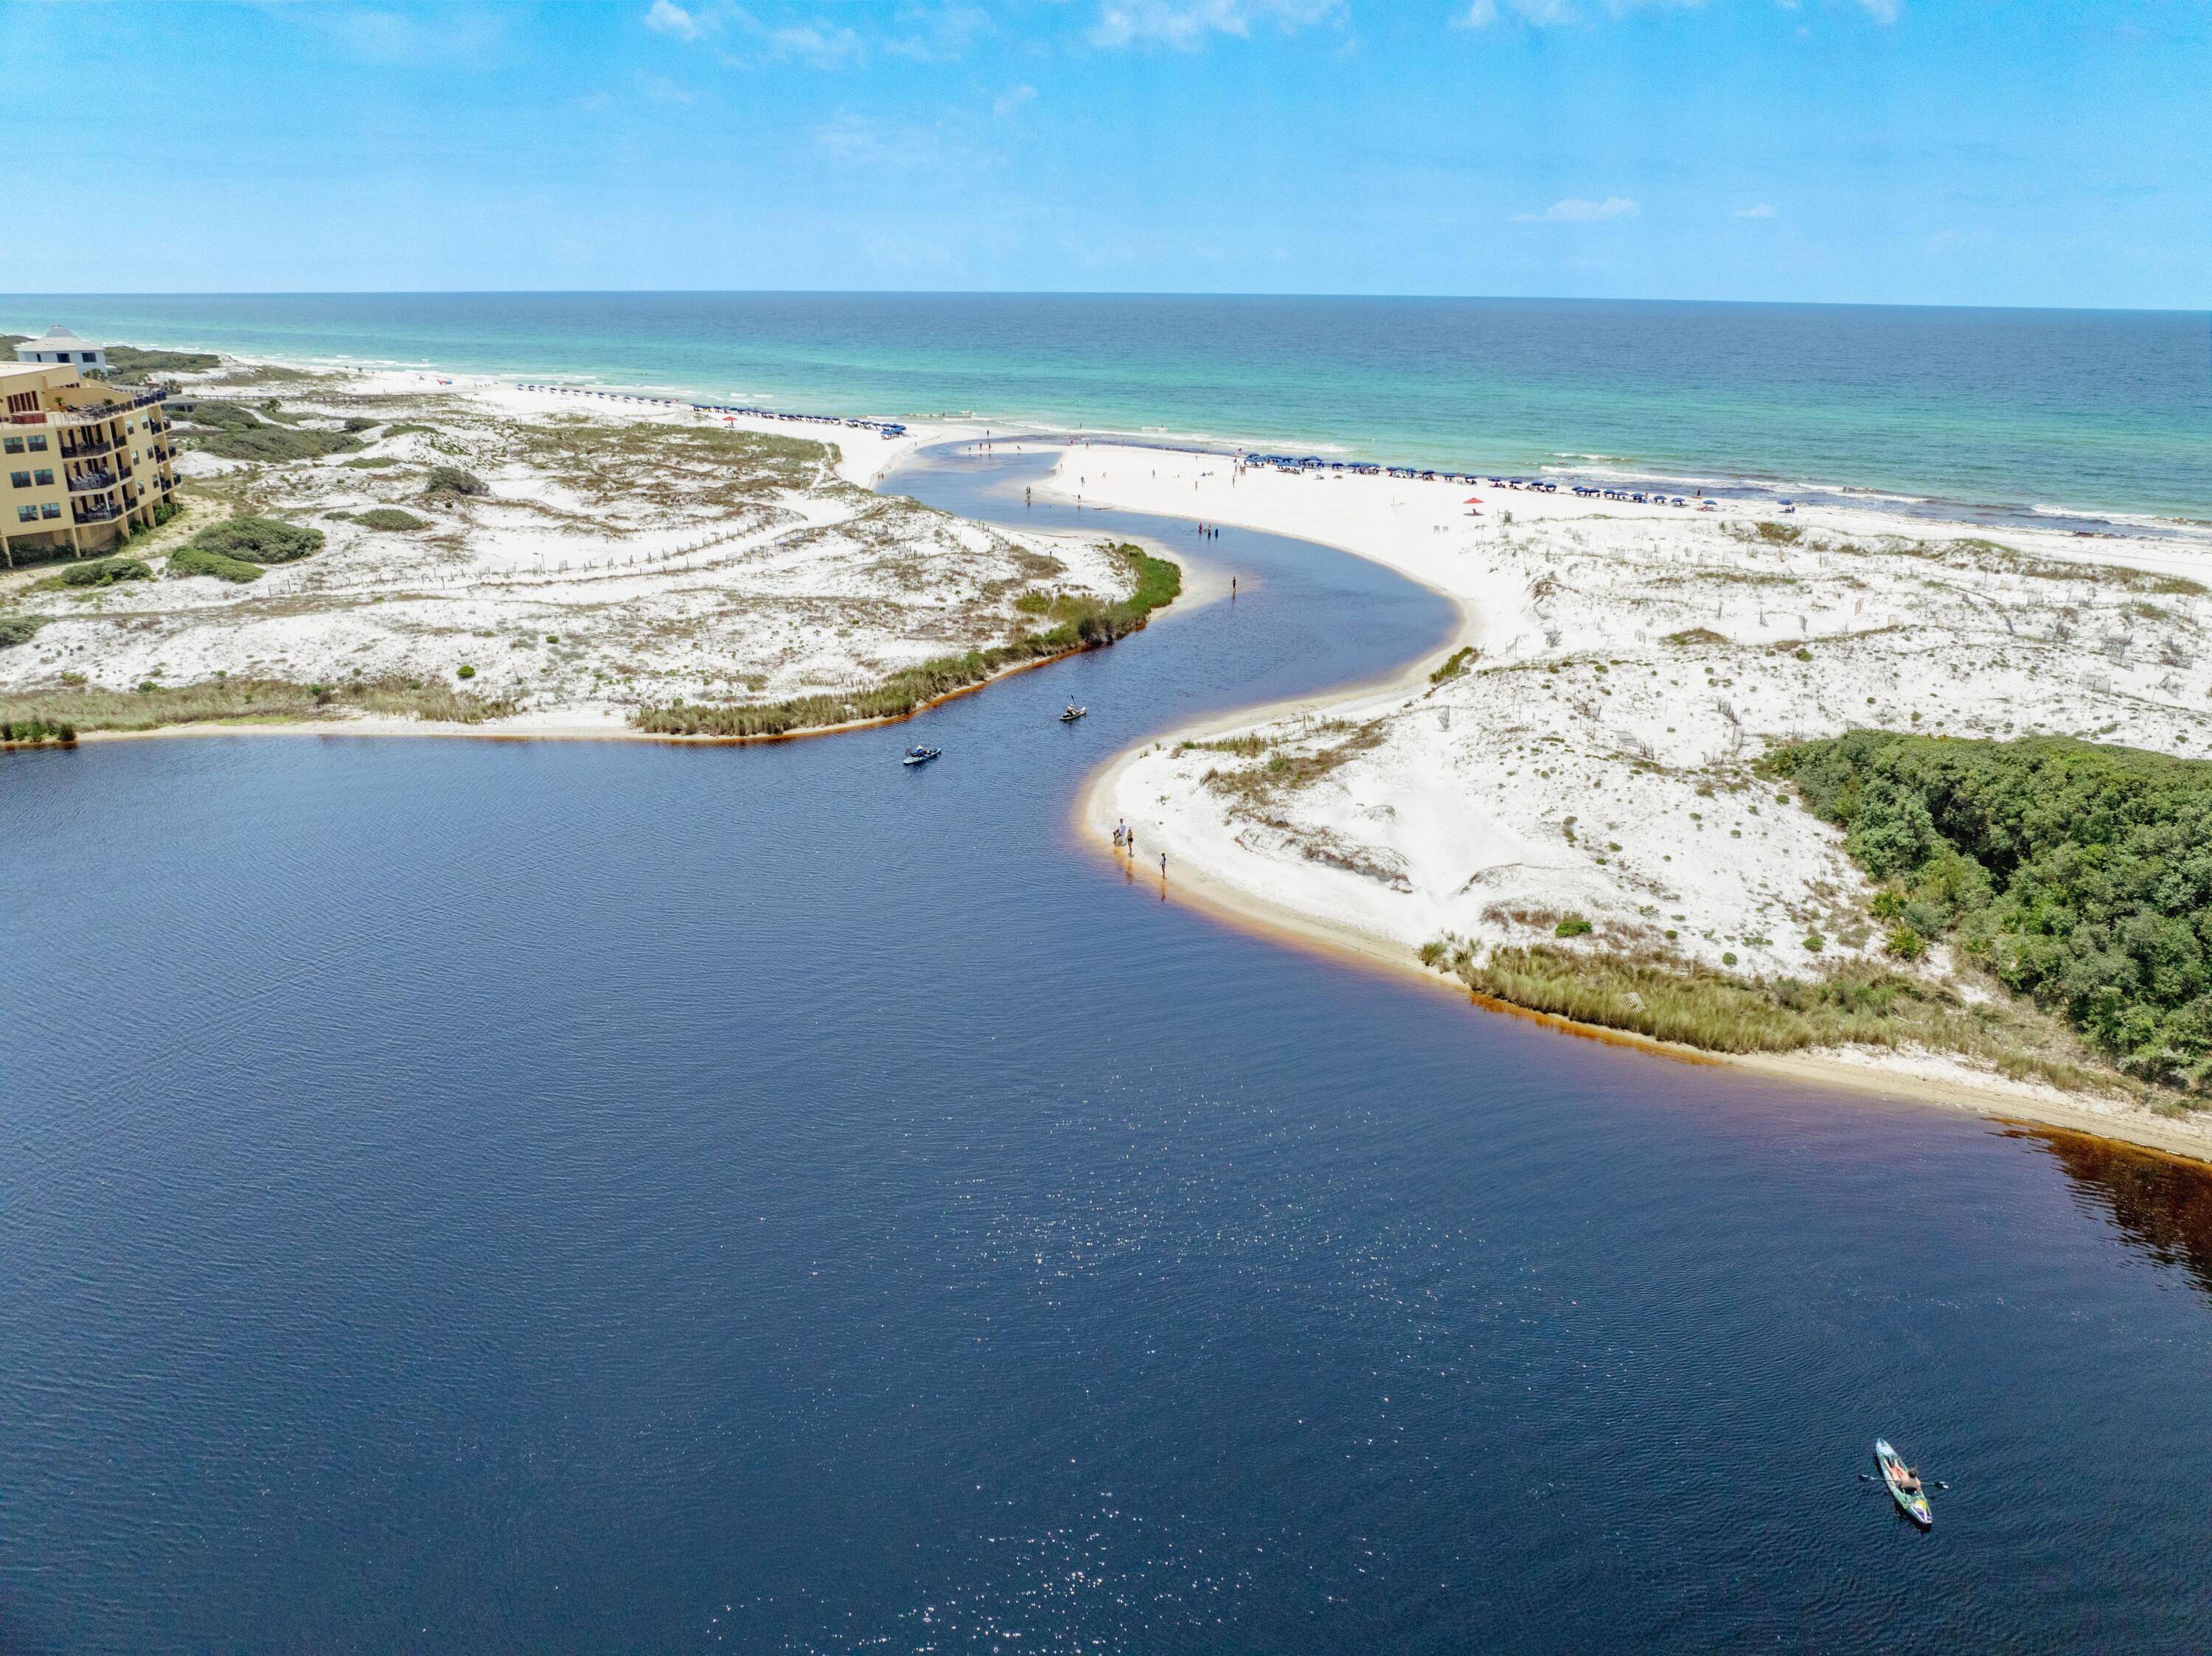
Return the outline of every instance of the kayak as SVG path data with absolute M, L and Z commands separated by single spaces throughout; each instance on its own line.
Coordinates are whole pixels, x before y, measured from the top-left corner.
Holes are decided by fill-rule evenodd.
M 1060 722 L 1073 722 L 1087 715 L 1087 707 L 1071 707 L 1063 712 L 1060 718 Z
M 902 759 L 902 765 L 912 767 L 921 766 L 940 756 L 940 750 L 935 748 L 917 746 L 908 750 Z
M 1923 1529 L 1932 1527 L 1932 1511 L 1924 1492 L 1906 1490 L 1899 1481 L 1905 1465 L 1887 1440 L 1877 1440 L 1874 1447 L 1874 1453 L 1885 1484 L 1899 1506 L 1912 1521 Z

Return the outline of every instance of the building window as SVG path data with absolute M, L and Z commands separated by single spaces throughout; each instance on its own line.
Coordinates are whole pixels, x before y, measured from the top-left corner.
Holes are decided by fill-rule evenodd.
M 39 469 L 35 474 L 35 481 L 40 487 L 50 487 L 53 484 L 54 474 L 50 469 Z
M 42 504 L 40 508 L 43 518 L 52 519 L 59 519 L 62 516 L 62 507 L 58 503 L 47 502 Z
M 36 522 L 39 515 L 38 507 L 31 505 L 19 506 L 18 511 L 19 521 L 28 522 Z
M 97 363 L 97 354 L 91 352 L 80 353 L 80 361 L 86 363 Z
M 48 439 L 43 435 L 33 435 L 28 440 L 29 449 L 33 452 L 46 452 L 48 447 Z
M 16 471 L 10 474 L 10 482 L 12 486 L 19 488 L 31 487 L 31 474 L 27 471 Z
M 4 440 L 4 451 L 9 453 L 22 453 L 25 448 L 25 439 L 19 437 L 9 437 Z

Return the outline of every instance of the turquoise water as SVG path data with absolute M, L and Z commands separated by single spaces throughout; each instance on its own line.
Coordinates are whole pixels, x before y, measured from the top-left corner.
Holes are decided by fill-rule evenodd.
M 558 376 L 855 414 L 971 412 L 1006 422 L 1209 438 L 1486 471 L 1565 464 L 1670 478 L 1863 488 L 1982 507 L 2042 507 L 2212 520 L 2212 318 L 2203 312 L 2098 312 L 1592 301 L 1120 296 L 711 294 L 460 294 L 39 296 L 0 297 L 0 331 L 35 331 L 62 319 L 91 337 L 255 353 L 428 363 L 467 373 Z

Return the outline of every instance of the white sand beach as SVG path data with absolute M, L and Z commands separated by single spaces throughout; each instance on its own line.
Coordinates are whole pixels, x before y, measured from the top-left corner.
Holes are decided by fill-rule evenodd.
M 1137 827 L 1146 866 L 1164 851 L 1176 894 L 1386 965 L 1422 972 L 1415 950 L 1435 940 L 1660 951 L 1747 974 L 1793 974 L 1881 954 L 1866 884 L 1832 828 L 1759 781 L 1750 766 L 1771 742 L 1871 725 L 1974 737 L 2063 733 L 2182 755 L 2212 754 L 2212 536 L 2193 533 L 2082 538 L 2062 528 L 1995 530 L 1875 510 L 1722 502 L 1711 511 L 1404 478 L 1241 467 L 1229 458 L 1095 444 L 1071 449 L 1054 476 L 1062 497 L 1297 536 L 1368 557 L 1450 597 L 1462 618 L 1449 646 L 1392 682 L 1321 700 L 1213 719 L 1126 753 L 1097 779 L 1082 807 L 1086 831 L 1102 839 L 1121 817 Z M 2212 1132 L 2119 1101 L 2000 1076 L 1945 1053 L 1868 1049 L 1743 1061 L 1778 1072 L 1887 1088 L 2207 1155 Z M 1971 1001 L 1990 992 L 1938 949 L 1917 968 Z M 1588 920 L 1587 935 L 1554 938 L 1569 919 Z M 1430 677 L 1465 647 L 1456 676 Z

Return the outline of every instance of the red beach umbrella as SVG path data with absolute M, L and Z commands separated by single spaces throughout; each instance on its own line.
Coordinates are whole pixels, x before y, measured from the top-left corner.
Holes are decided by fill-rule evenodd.
M 1464 503 L 1470 505 L 1479 505 L 1482 503 L 1480 497 L 1468 497 Z

